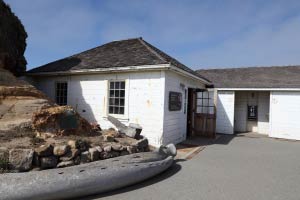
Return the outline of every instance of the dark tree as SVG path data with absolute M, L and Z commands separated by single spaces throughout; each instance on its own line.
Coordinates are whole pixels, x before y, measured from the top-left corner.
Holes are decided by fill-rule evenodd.
M 14 75 L 19 76 L 26 71 L 26 65 L 27 63 L 24 54 L 26 47 L 26 42 L 27 34 L 19 18 L 12 12 L 10 7 L 2 0 L 0 0 L 0 67 L 8 70 L 14 74 Z

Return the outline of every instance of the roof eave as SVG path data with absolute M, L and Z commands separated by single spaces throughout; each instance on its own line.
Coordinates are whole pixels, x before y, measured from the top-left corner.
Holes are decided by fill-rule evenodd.
M 31 76 L 43 76 L 62 75 L 67 75 L 84 74 L 103 73 L 109 73 L 124 72 L 128 72 L 146 70 L 144 71 L 153 70 L 158 70 L 167 69 L 169 66 L 169 64 L 161 64 L 157 65 L 151 65 L 131 66 L 120 67 L 106 68 L 89 69 L 75 70 L 64 71 L 48 72 L 43 72 L 29 73 L 31 72 L 26 73 L 26 75 Z
M 206 85 L 210 85 L 209 86 L 213 85 L 212 83 L 204 79 L 193 74 L 179 68 L 170 64 L 170 70 L 174 71 L 183 75 L 188 76 L 194 79 L 202 82 Z
M 263 88 L 220 88 L 216 87 L 215 89 L 219 91 L 300 91 L 300 88 L 277 88 L 279 87 L 270 88 L 264 87 L 266 88 L 261 87 Z

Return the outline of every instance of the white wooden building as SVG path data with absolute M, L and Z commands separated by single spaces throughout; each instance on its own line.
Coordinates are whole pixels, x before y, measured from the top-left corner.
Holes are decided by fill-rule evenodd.
M 176 143 L 183 141 L 187 135 L 187 121 L 188 93 L 190 88 L 204 88 L 211 83 L 200 75 L 145 41 L 141 38 L 131 39 L 111 42 L 103 45 L 63 59 L 32 69 L 28 73 L 36 87 L 42 91 L 58 104 L 63 105 L 71 105 L 84 117 L 91 122 L 98 122 L 103 129 L 114 127 L 107 119 L 108 114 L 116 117 L 125 124 L 134 123 L 140 124 L 143 128 L 142 134 L 149 139 L 150 144 L 157 146 L 161 144 Z
M 259 67 L 243 68 L 221 69 L 198 70 L 198 73 L 211 81 L 214 85 L 217 100 L 216 127 L 216 133 L 232 134 L 243 132 L 254 132 L 267 135 L 271 137 L 300 140 L 300 125 L 298 116 L 300 113 L 300 66 L 286 66 L 282 67 Z

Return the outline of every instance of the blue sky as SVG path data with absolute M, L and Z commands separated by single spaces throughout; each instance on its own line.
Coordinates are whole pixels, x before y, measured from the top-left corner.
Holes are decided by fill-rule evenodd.
M 187 0 L 183 1 L 169 0 L 44 0 L 5 0 L 24 24 L 29 36 L 27 42 L 27 49 L 25 53 L 28 63 L 28 69 L 77 53 L 113 40 L 141 37 L 193 69 L 253 66 L 286 65 L 300 64 L 300 0 L 254 0 L 250 1 L 244 0 Z

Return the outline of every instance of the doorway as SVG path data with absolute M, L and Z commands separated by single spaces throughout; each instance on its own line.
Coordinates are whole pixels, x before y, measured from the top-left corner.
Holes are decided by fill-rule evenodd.
M 187 132 L 187 137 L 196 136 L 200 136 L 213 138 L 215 137 L 216 129 L 216 117 L 215 112 L 214 95 L 214 91 L 210 91 L 203 89 L 195 89 L 189 88 L 188 91 L 188 99 Z
M 188 88 L 188 92 L 187 105 L 187 127 L 186 134 L 187 138 L 188 138 L 192 136 L 193 127 L 192 129 L 193 119 L 193 113 L 195 109 L 195 93 L 193 88 Z

